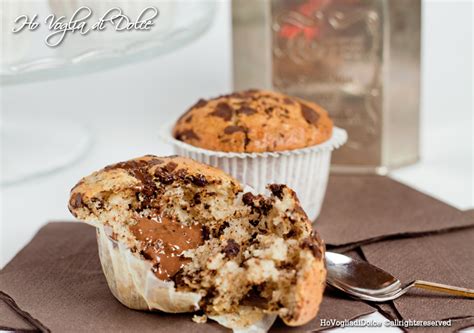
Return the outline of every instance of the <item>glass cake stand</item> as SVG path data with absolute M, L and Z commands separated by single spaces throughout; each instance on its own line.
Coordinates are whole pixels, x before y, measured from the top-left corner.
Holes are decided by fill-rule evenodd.
M 69 33 L 60 45 L 54 48 L 48 47 L 44 41 L 50 32 L 43 19 L 52 13 L 66 16 L 72 12 L 67 3 L 79 4 L 65 0 L 45 0 L 33 2 L 25 0 L 2 0 L 0 11 L 2 39 L 0 81 L 2 87 L 62 78 L 96 72 L 152 58 L 172 51 L 187 44 L 202 35 L 212 23 L 216 8 L 216 2 L 205 0 L 170 1 L 154 0 L 107 0 L 109 4 L 117 4 L 124 12 L 136 10 L 133 6 L 156 3 L 160 13 L 151 31 L 118 32 L 114 31 L 93 31 L 86 35 Z M 34 115 L 21 122 L 5 119 L 3 110 L 8 106 L 2 104 L 0 123 L 1 149 L 1 173 L 0 184 L 4 186 L 12 184 L 60 169 L 69 165 L 84 155 L 91 143 L 91 133 L 83 125 L 70 122 L 59 124 L 39 123 Z M 36 31 L 25 30 L 17 34 L 10 34 L 10 39 L 6 38 L 13 25 L 15 18 L 22 14 L 31 15 L 38 14 L 38 21 L 42 23 Z M 96 11 L 103 10 L 104 2 L 98 1 Z M 92 23 L 97 18 L 91 17 Z

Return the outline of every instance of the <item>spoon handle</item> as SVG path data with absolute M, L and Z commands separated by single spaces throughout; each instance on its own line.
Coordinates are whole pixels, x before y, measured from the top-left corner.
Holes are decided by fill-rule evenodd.
M 427 290 L 445 293 L 457 296 L 467 297 L 470 298 L 474 298 L 474 290 L 465 288 L 458 287 L 442 284 L 425 281 L 419 280 L 415 280 L 410 286 Z

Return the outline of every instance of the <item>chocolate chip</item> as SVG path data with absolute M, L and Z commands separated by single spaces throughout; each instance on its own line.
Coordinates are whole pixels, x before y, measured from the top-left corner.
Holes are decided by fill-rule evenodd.
M 272 205 L 270 200 L 260 200 L 259 205 L 260 203 L 260 210 L 263 215 L 268 215 L 269 211 L 273 208 L 273 205 Z
M 286 104 L 290 105 L 294 104 L 294 101 L 291 99 L 286 97 L 286 98 L 283 99 L 283 102 Z
M 274 195 L 281 200 L 283 197 L 283 190 L 285 187 L 285 185 L 281 184 L 271 184 L 269 187 L 270 190 L 273 194 Z
M 259 223 L 261 221 L 257 220 L 249 220 L 249 222 L 252 226 L 256 227 Z
M 148 161 L 142 160 L 133 160 L 119 163 L 106 167 L 105 170 L 118 169 L 122 169 L 128 172 L 132 176 L 139 180 L 141 184 L 138 188 L 137 197 L 142 201 L 140 206 L 148 206 L 156 195 L 157 189 L 152 176 L 149 172 L 150 167 L 153 165 L 162 163 L 163 161 L 159 159 L 153 159 Z
M 203 298 L 204 304 L 210 304 L 211 302 L 209 300 L 213 299 L 218 293 L 217 289 L 213 286 L 209 286 L 211 287 L 207 288 L 205 297 Z
M 202 187 L 208 184 L 208 182 L 204 175 L 198 174 L 190 177 L 191 182 L 195 185 L 199 187 Z
M 288 238 L 286 239 L 294 237 L 296 234 L 295 229 L 294 231 L 293 229 L 289 231 L 285 236 L 285 238 Z
M 232 119 L 233 111 L 232 107 L 227 103 L 223 102 L 219 102 L 221 103 L 218 103 L 214 111 L 210 113 L 209 114 L 209 115 L 222 118 L 222 119 L 226 121 L 230 121 Z
M 247 192 L 242 196 L 242 200 L 245 205 L 252 207 L 252 212 L 255 212 L 259 214 L 268 215 L 269 212 L 273 207 L 272 203 L 270 199 L 267 199 L 261 195 L 256 196 L 249 192 Z
M 199 99 L 197 103 L 194 104 L 191 108 L 191 109 L 203 107 L 208 103 L 207 101 L 203 99 Z
M 181 141 L 193 139 L 198 140 L 200 140 L 200 137 L 191 129 L 186 129 L 188 130 L 178 131 L 175 135 L 175 137 L 176 139 Z
M 203 226 L 202 227 L 202 231 L 201 233 L 203 241 L 211 239 L 210 238 L 210 232 L 208 228 L 209 227 Z
M 319 245 L 319 237 L 314 233 L 312 233 L 311 236 L 303 240 L 302 245 L 301 243 L 301 248 L 310 250 L 315 258 L 321 258 L 322 254 L 320 249 L 318 245 Z
M 141 250 L 140 253 L 145 259 L 149 260 L 153 260 L 153 257 L 145 251 Z
M 70 202 L 70 206 L 75 209 L 80 208 L 84 206 L 83 200 L 83 196 L 82 193 L 76 193 L 71 197 Z
M 248 193 L 243 194 L 242 200 L 244 204 L 249 206 L 253 206 L 253 199 L 256 197 L 250 192 L 246 192 Z
M 185 120 L 186 123 L 190 123 L 193 117 L 193 115 L 189 115 L 191 116 L 188 116 Z
M 161 173 L 158 169 L 155 173 L 155 177 L 157 177 L 161 184 L 162 183 L 164 185 L 168 185 L 172 184 L 175 180 L 175 178 L 173 175 L 165 173 Z
M 248 128 L 241 126 L 228 126 L 224 129 L 224 133 L 229 135 L 234 133 L 239 132 L 247 133 L 248 129 Z
M 244 149 L 246 149 L 248 145 L 251 141 L 249 137 L 249 130 L 247 127 L 241 126 L 231 125 L 233 126 L 228 126 L 224 129 L 224 133 L 228 135 L 234 134 L 235 133 L 240 132 L 244 133 Z M 221 141 L 224 142 L 224 140 Z
M 163 164 L 165 162 L 161 159 L 155 158 L 152 158 L 152 159 L 148 161 L 148 163 L 150 166 Z
M 153 197 L 156 191 L 156 185 L 153 180 L 153 178 L 148 171 L 149 164 L 148 166 L 146 163 L 140 163 L 133 168 L 127 169 L 128 173 L 140 181 L 142 185 L 141 187 L 141 191 L 144 195 L 144 199 L 148 201 L 149 197 Z
M 158 168 L 155 170 L 154 175 L 160 182 L 161 183 L 165 185 L 169 185 L 174 182 L 177 178 L 177 174 L 182 170 L 180 170 L 174 174 L 173 173 L 176 169 L 178 165 L 178 164 L 172 161 L 167 163 L 164 167 Z
M 267 115 L 271 116 L 274 110 L 274 107 L 270 106 L 270 107 L 264 109 L 264 111 Z
M 223 250 L 224 253 L 227 258 L 232 258 L 238 255 L 240 251 L 240 247 L 233 239 L 229 239 L 227 242 L 227 243 Z
M 219 228 L 217 232 L 217 237 L 221 236 L 224 233 L 225 229 L 229 227 L 229 222 L 225 221 L 224 222 Z
M 121 162 L 115 164 L 109 165 L 104 168 L 104 171 L 108 171 L 116 169 L 122 169 L 127 170 L 132 169 L 138 167 L 139 162 L 132 160 L 131 161 Z
M 250 236 L 249 241 L 249 245 L 256 243 L 257 239 L 257 237 L 259 233 L 255 232 Z
M 246 149 L 248 145 L 251 141 L 249 137 L 248 138 L 248 134 L 246 131 L 245 135 L 246 133 L 244 141 L 244 148 Z
M 180 169 L 177 171 L 175 171 L 174 176 L 175 174 L 176 178 L 182 179 L 186 179 L 187 177 L 187 173 L 185 169 Z
M 171 172 L 175 170 L 178 165 L 178 164 L 174 162 L 171 162 L 167 163 L 164 167 L 164 168 L 167 172 Z
M 201 198 L 199 193 L 195 193 L 193 197 L 193 201 L 194 205 L 199 205 L 201 202 Z
M 307 104 L 301 103 L 300 102 L 301 111 L 303 116 L 308 123 L 313 125 L 317 125 L 319 118 L 319 114 L 311 108 L 306 105 Z
M 102 209 L 104 208 L 104 204 L 103 200 L 102 200 L 98 198 L 91 198 L 91 202 L 95 205 L 97 209 Z
M 254 109 L 248 106 L 244 106 L 246 105 L 242 106 L 235 112 L 238 114 L 243 114 L 248 116 L 254 114 L 258 112 Z

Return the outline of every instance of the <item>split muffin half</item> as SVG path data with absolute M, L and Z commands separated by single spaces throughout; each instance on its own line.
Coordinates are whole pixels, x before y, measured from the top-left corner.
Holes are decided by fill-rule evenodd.
M 305 324 L 316 316 L 325 286 L 324 245 L 314 231 L 294 192 L 284 185 L 273 184 L 268 186 L 269 196 L 244 191 L 241 184 L 222 171 L 183 157 L 159 157 L 149 155 L 108 166 L 82 179 L 71 191 L 69 208 L 74 216 L 98 228 L 99 250 L 104 271 L 113 294 L 125 305 L 135 309 L 152 310 L 156 309 L 168 312 L 191 312 L 200 311 L 230 328 L 244 328 L 273 316 L 279 316 L 287 325 L 294 326 Z

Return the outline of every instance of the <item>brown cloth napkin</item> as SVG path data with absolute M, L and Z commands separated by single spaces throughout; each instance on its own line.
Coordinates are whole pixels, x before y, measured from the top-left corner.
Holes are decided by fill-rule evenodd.
M 466 317 L 468 318 L 452 319 L 451 322 L 451 326 L 441 327 L 399 327 L 402 331 L 417 333 L 439 333 L 456 332 L 462 329 L 466 328 L 470 328 L 474 326 L 474 317 Z M 402 318 L 391 301 L 386 303 L 373 303 L 373 306 L 382 314 L 388 319 L 393 321 L 396 319 L 401 320 Z
M 353 258 L 361 255 L 405 281 L 416 278 L 472 287 L 467 281 L 474 281 L 473 264 L 474 251 L 472 247 L 474 243 L 473 229 L 465 229 L 474 224 L 474 211 L 463 212 L 390 179 L 377 176 L 347 176 L 331 175 L 325 206 L 315 225 L 329 246 L 340 252 L 355 247 L 359 252 L 348 252 Z M 11 327 L 26 331 L 32 327 L 45 331 L 103 331 L 226 332 L 227 330 L 212 322 L 199 325 L 192 322 L 189 314 L 175 315 L 134 311 L 122 306 L 109 291 L 98 260 L 94 228 L 78 223 L 51 223 L 41 229 L 34 239 L 0 273 L 0 304 L 0 327 Z M 278 321 L 271 330 L 278 332 L 306 332 L 320 329 L 320 319 L 351 319 L 373 312 L 376 307 L 389 318 L 408 319 L 431 317 L 439 319 L 472 316 L 473 302 L 466 304 L 465 300 L 429 295 L 406 296 L 392 303 L 373 305 L 351 300 L 328 288 L 317 319 L 303 327 L 290 329 Z M 473 318 L 458 318 L 453 324 L 450 331 L 471 325 Z M 408 329 L 425 332 L 429 329 Z M 363 243 L 362 251 L 357 247 Z
M 34 331 L 36 328 L 36 326 L 29 323 L 25 318 L 12 308 L 12 305 L 11 305 L 2 299 L 5 298 L 10 299 L 6 294 L 0 294 L 0 331 Z
M 27 313 L 29 317 L 27 322 L 34 323 L 37 330 L 59 332 L 87 332 L 91 331 L 104 332 L 192 332 L 228 332 L 228 330 L 211 321 L 205 324 L 197 324 L 191 321 L 192 314 L 167 314 L 159 312 L 152 313 L 131 310 L 120 304 L 110 292 L 100 266 L 94 228 L 81 223 L 49 223 L 40 230 L 34 238 L 0 273 L 0 290 L 15 301 L 19 312 L 23 316 Z M 320 318 L 343 320 L 350 319 L 375 311 L 375 309 L 365 303 L 339 297 L 336 293 L 327 291 L 318 318 L 303 327 L 291 329 L 278 322 L 274 325 L 273 331 L 284 332 L 306 332 L 319 329 Z M 19 318 L 4 307 L 0 307 L 0 318 L 13 318 L 7 323 L 3 320 L 2 325 L 19 329 L 28 328 L 24 322 L 18 322 Z
M 340 247 L 349 248 L 383 239 L 418 235 L 426 233 L 443 231 L 470 226 L 474 226 L 474 210 L 464 212 L 404 185 L 387 177 L 369 175 L 365 176 L 357 175 L 331 175 L 325 200 L 320 217 L 315 221 L 315 226 L 329 248 Z
M 400 279 L 402 283 L 407 283 L 416 279 L 442 283 L 469 288 L 474 288 L 474 228 L 470 228 L 446 233 L 408 239 L 390 240 L 363 246 L 362 250 L 365 257 L 369 262 L 389 272 Z M 442 294 L 413 289 L 403 297 L 394 300 L 395 307 L 403 319 L 422 320 L 439 320 L 453 318 L 458 318 L 474 316 L 474 299 L 454 297 Z

